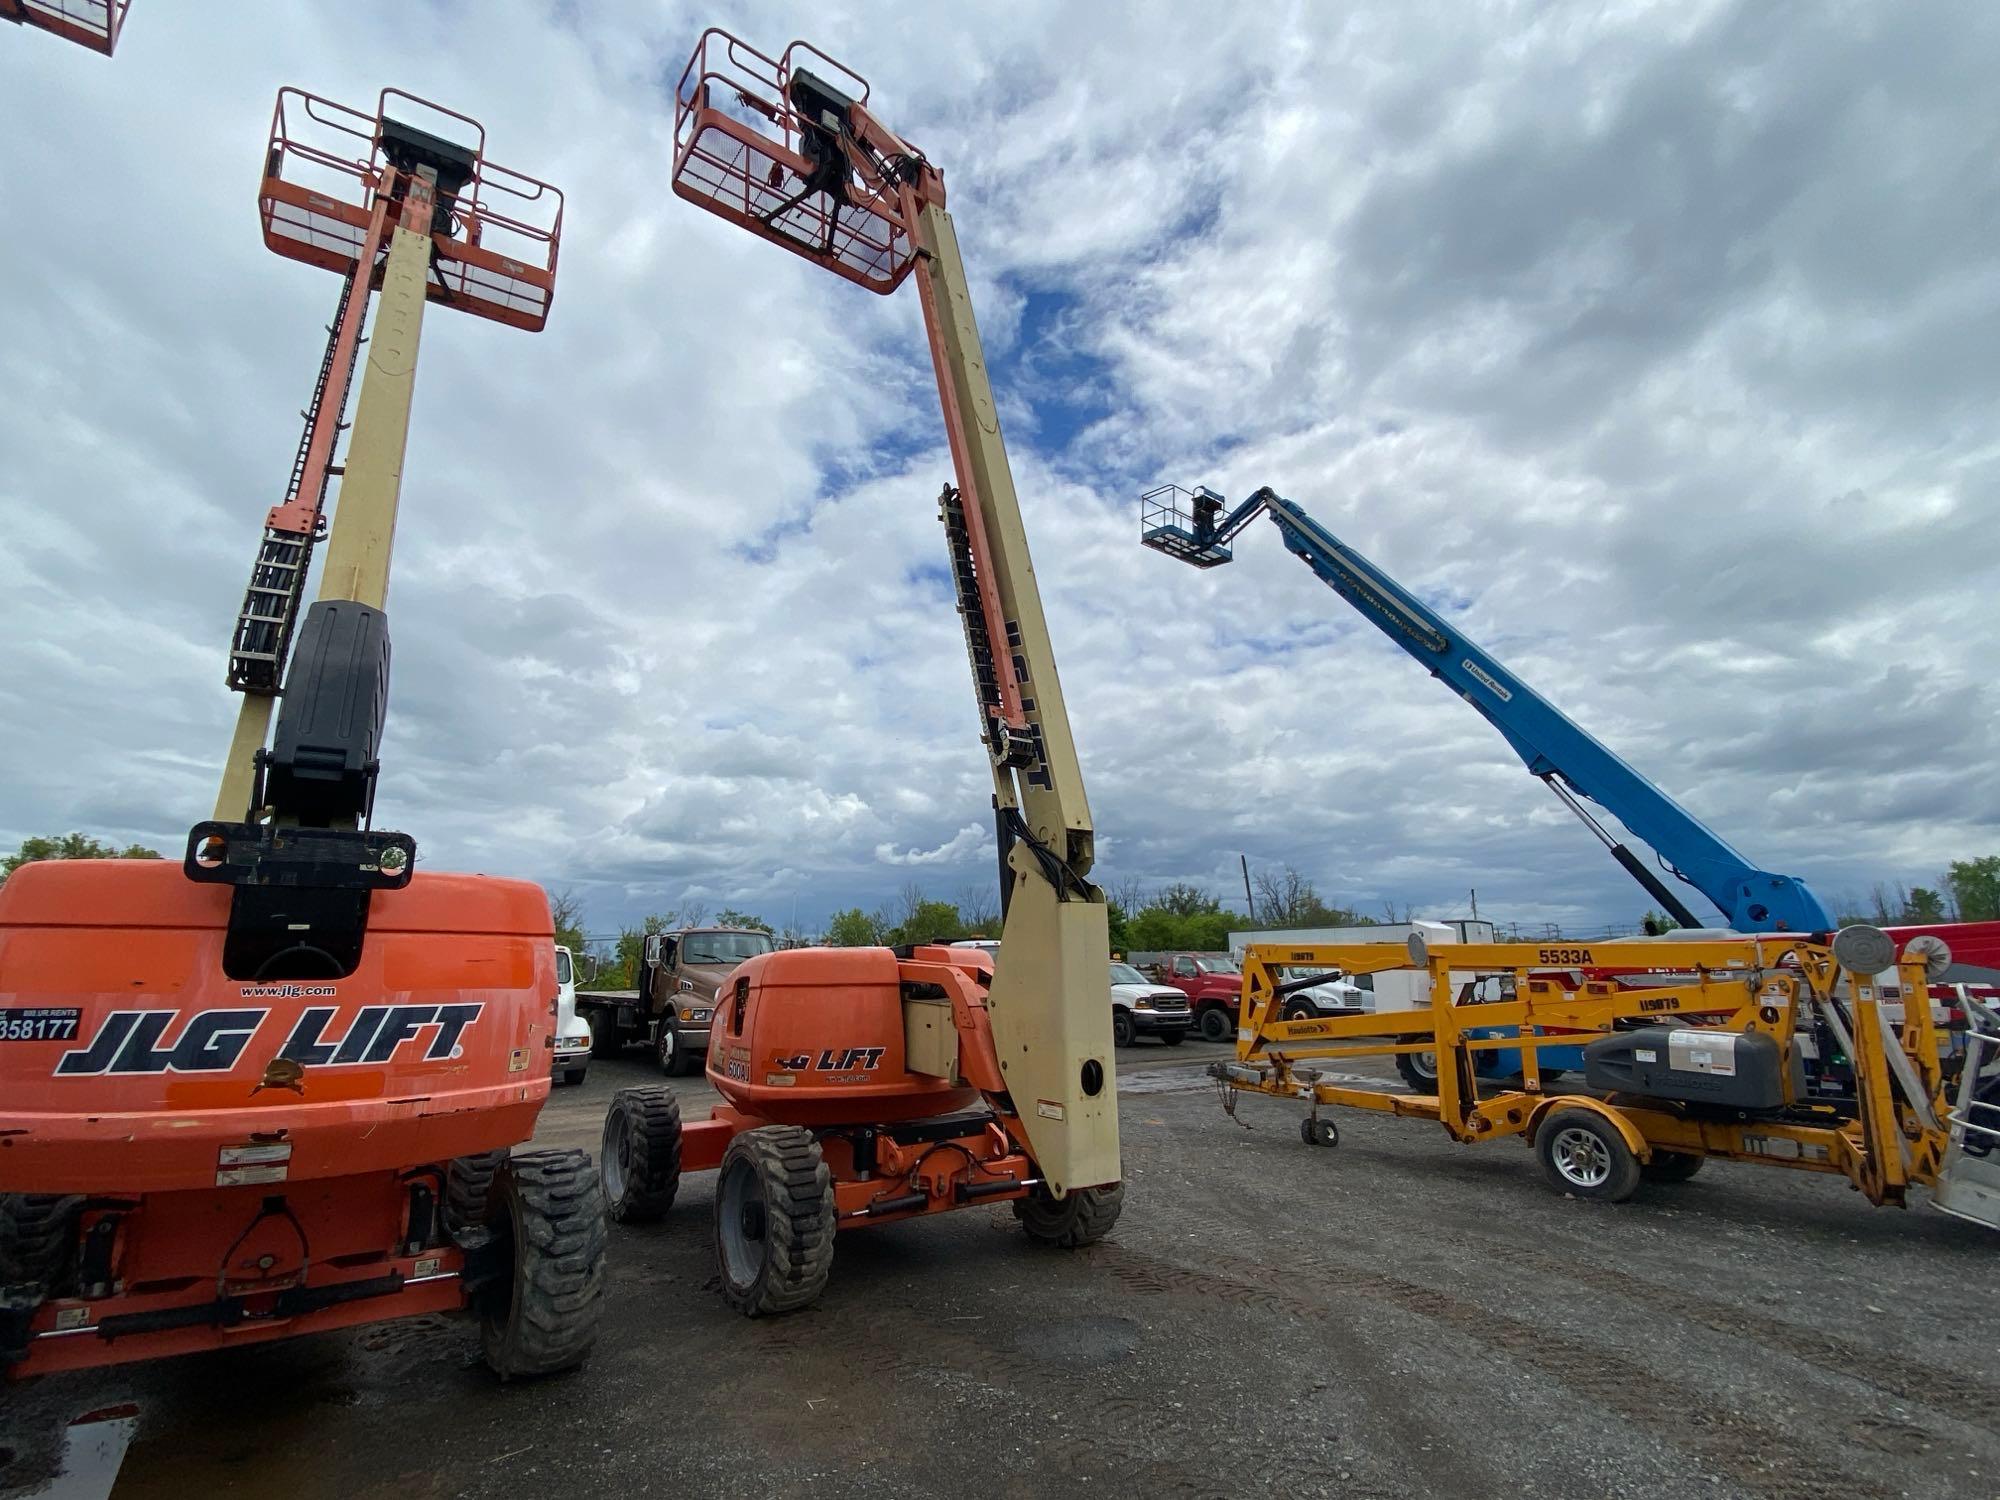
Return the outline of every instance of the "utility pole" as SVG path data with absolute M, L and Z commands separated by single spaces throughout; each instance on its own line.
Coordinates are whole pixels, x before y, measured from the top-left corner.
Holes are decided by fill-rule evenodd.
M 1478 913 L 1476 892 L 1476 888 L 1469 890 L 1471 913 L 1472 920 L 1478 920 Z
M 1251 890 L 1251 884 L 1247 866 L 1247 855 L 1239 854 L 1239 860 L 1241 865 L 1245 892 L 1247 913 L 1250 920 L 1254 923 L 1255 918 L 1254 901 Z

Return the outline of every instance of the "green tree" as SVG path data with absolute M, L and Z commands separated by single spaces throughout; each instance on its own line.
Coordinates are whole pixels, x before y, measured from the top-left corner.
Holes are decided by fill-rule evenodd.
M 1927 888 L 1919 886 L 1910 888 L 1902 916 L 1904 921 L 1915 923 L 1935 923 L 1944 921 L 1946 916 L 1944 900 L 1940 892 Z
M 1982 858 L 1953 862 L 1946 871 L 1945 882 L 1951 890 L 1961 921 L 1979 921 L 2000 919 L 2000 854 Z
M 622 928 L 613 957 L 600 969 L 595 984 L 600 989 L 628 989 L 636 987 L 643 960 L 645 939 L 651 935 L 672 930 L 685 925 L 686 921 L 679 911 L 644 916 L 639 926 Z
M 864 912 L 858 907 L 835 912 L 828 921 L 824 941 L 829 946 L 875 946 L 883 943 L 883 928 L 878 918 Z
M 1203 888 L 1186 882 L 1176 882 L 1163 888 L 1148 905 L 1175 917 L 1183 917 L 1219 911 L 1220 907 L 1218 899 Z
M 948 902 L 925 899 L 918 902 L 895 927 L 884 934 L 882 941 L 891 945 L 937 941 L 950 941 L 966 936 L 966 929 L 956 906 Z
M 1110 952 L 1114 954 L 1126 954 L 1133 946 L 1127 916 L 1123 907 L 1115 900 L 1106 900 L 1107 922 Z
M 774 933 L 773 927 L 766 921 L 760 917 L 730 908 L 726 908 L 716 914 L 714 921 L 718 927 L 731 927 L 755 930 L 770 934 Z
M 27 838 L 15 854 L 0 859 L 0 877 L 10 874 L 21 865 L 46 860 L 111 859 L 161 859 L 158 851 L 136 843 L 120 850 L 78 831 L 63 835 Z

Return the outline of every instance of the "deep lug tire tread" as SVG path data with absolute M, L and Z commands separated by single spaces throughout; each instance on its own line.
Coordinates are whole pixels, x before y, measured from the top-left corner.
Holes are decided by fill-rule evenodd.
M 668 1085 L 654 1085 L 619 1089 L 607 1111 L 600 1149 L 600 1160 L 619 1152 L 623 1195 L 615 1201 L 606 1188 L 606 1209 L 610 1219 L 623 1223 L 650 1223 L 666 1215 L 677 1195 L 682 1156 L 682 1121 L 676 1097 Z
M 806 1307 L 819 1297 L 831 1272 L 837 1217 L 832 1180 L 818 1143 L 808 1130 L 794 1126 L 766 1126 L 740 1133 L 729 1142 L 720 1171 L 727 1175 L 734 1162 L 746 1159 L 762 1186 L 765 1207 L 764 1262 L 748 1286 L 733 1284 L 719 1240 L 722 1232 L 720 1189 L 717 1198 L 717 1255 L 722 1295 L 730 1306 L 750 1317 L 788 1313 Z
M 449 1229 L 469 1228 L 485 1224 L 489 1215 L 493 1182 L 500 1167 L 509 1157 L 508 1149 L 499 1149 L 454 1159 L 448 1165 L 446 1174 L 445 1221 Z
M 495 1179 L 495 1201 L 512 1236 L 509 1275 L 489 1290 L 489 1304 L 482 1317 L 482 1343 L 487 1361 L 502 1379 L 548 1375 L 580 1365 L 595 1344 L 604 1300 L 606 1229 L 603 1200 L 596 1168 L 586 1151 L 558 1148 L 511 1155 Z
M 78 1216 L 84 1199 L 80 1195 L 0 1193 L 0 1285 L 32 1285 L 47 1293 L 65 1276 L 74 1255 Z
M 1122 1212 L 1123 1182 L 1109 1186 L 1073 1190 L 1059 1202 L 1041 1188 L 1032 1189 L 1028 1196 L 1012 1200 L 1013 1213 L 1030 1239 L 1037 1243 L 1065 1249 L 1075 1249 L 1098 1242 L 1113 1228 Z

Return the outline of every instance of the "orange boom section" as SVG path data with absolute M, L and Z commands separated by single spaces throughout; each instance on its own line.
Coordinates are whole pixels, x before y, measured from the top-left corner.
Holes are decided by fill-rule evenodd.
M 545 898 L 532 883 L 464 875 L 416 874 L 405 888 L 371 892 L 367 939 L 357 967 L 343 979 L 271 982 L 225 977 L 224 949 L 232 895 L 226 887 L 189 881 L 176 863 L 90 861 L 24 865 L 0 887 L 0 1055 L 7 1084 L 0 1102 L 0 1191 L 131 1193 L 291 1182 L 385 1171 L 502 1148 L 528 1137 L 549 1088 L 556 985 Z

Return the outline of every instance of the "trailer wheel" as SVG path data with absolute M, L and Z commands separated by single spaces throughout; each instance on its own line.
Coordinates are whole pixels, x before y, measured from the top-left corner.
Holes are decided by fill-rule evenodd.
M 618 1028 L 615 1013 L 601 1008 L 593 1007 L 588 1013 L 587 1018 L 592 1037 L 591 1052 L 593 1057 L 603 1058 L 617 1055 L 623 1049 L 624 1039 Z
M 1213 1042 L 1225 1042 L 1231 1040 L 1233 1032 L 1232 1020 L 1226 1009 L 1219 1005 L 1211 1005 L 1202 1010 L 1199 1020 L 1199 1029 L 1203 1039 Z
M 532 1151 L 510 1157 L 495 1178 L 495 1225 L 508 1256 L 506 1274 L 486 1290 L 482 1312 L 482 1340 L 486 1361 L 502 1379 L 545 1375 L 575 1367 L 588 1356 L 596 1339 L 604 1292 L 605 1218 L 598 1175 L 587 1153 L 578 1149 Z
M 1398 1073 L 1413 1091 L 1426 1094 L 1438 1093 L 1438 1072 L 1437 1055 L 1433 1049 L 1414 1053 L 1403 1053 L 1395 1055 L 1395 1063 Z
M 1122 1008 L 1114 1008 L 1112 1020 L 1113 1040 L 1116 1047 L 1130 1047 L 1133 1043 L 1136 1035 L 1133 1021 L 1129 1012 Z
M 78 1195 L 29 1194 L 0 1194 L 0 1285 L 31 1285 L 46 1294 L 64 1278 L 74 1253 L 77 1219 L 84 1199 Z
M 657 1221 L 669 1210 L 676 1196 L 681 1163 L 682 1127 L 677 1101 L 672 1089 L 663 1085 L 620 1089 L 613 1097 L 604 1122 L 599 1157 L 604 1197 L 610 1218 L 627 1224 Z
M 1306 1144 L 1313 1146 L 1336 1147 L 1339 1142 L 1339 1132 L 1334 1120 L 1308 1116 L 1301 1120 L 1301 1136 Z
M 448 1165 L 446 1176 L 446 1224 L 452 1230 L 483 1225 L 489 1217 L 492 1187 L 499 1168 L 510 1156 L 506 1148 L 454 1159 Z
M 1621 1202 L 1631 1197 L 1641 1178 L 1640 1164 L 1616 1128 L 1593 1109 L 1569 1108 L 1554 1110 L 1540 1127 L 1535 1137 L 1535 1151 L 1552 1185 L 1562 1192 L 1593 1201 Z
M 1685 1182 L 1697 1174 L 1705 1163 L 1706 1158 L 1698 1154 L 1655 1149 L 1649 1162 L 1641 1164 L 1640 1170 L 1643 1181 L 1654 1184 L 1676 1184 Z
M 1075 1190 L 1059 1201 L 1038 1185 L 1025 1197 L 1012 1200 L 1013 1212 L 1031 1241 L 1071 1250 L 1098 1242 L 1114 1227 L 1122 1210 L 1123 1184 Z
M 729 1143 L 720 1166 L 715 1199 L 715 1239 L 722 1294 L 729 1305 L 749 1317 L 792 1312 L 814 1302 L 826 1285 L 833 1257 L 836 1211 L 832 1180 L 818 1143 L 807 1130 L 794 1126 L 767 1126 L 739 1133 Z

